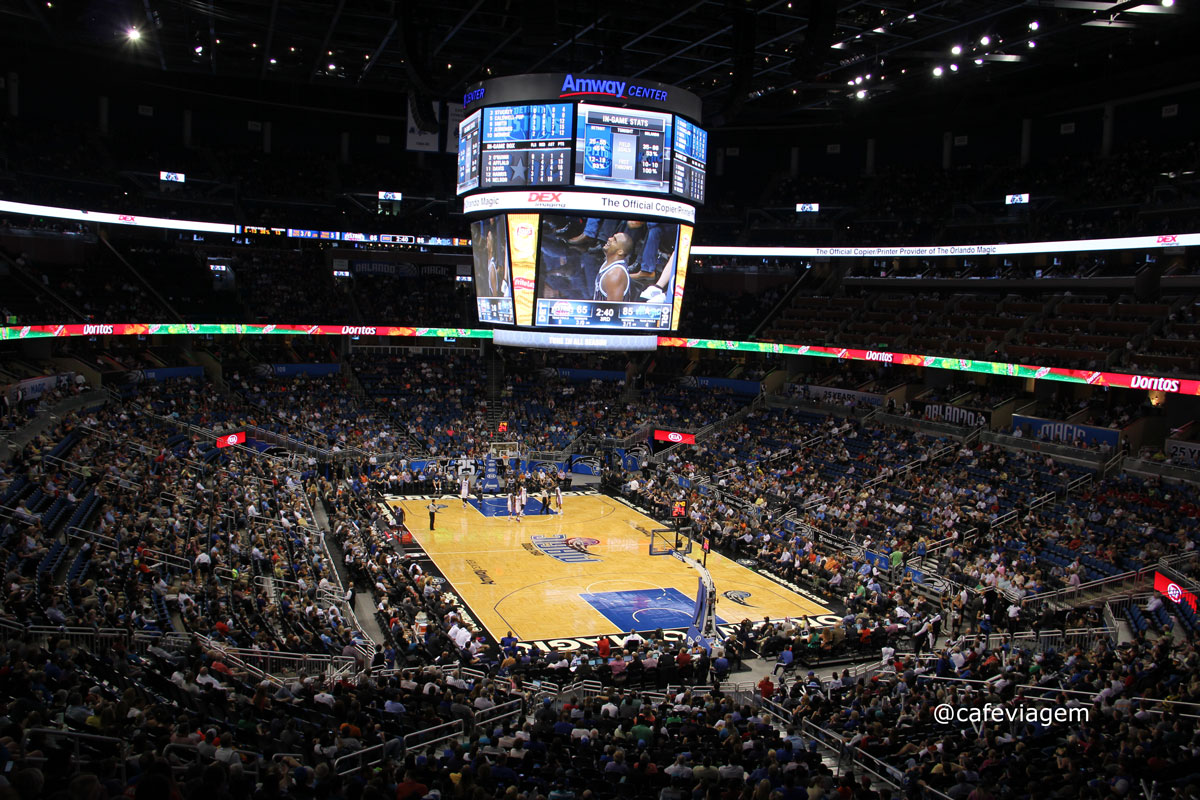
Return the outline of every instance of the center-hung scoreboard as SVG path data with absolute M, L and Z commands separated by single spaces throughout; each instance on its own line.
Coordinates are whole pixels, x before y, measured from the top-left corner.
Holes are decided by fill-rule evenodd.
M 704 202 L 708 135 L 700 126 L 700 99 L 688 91 L 655 82 L 601 75 L 541 74 L 497 78 L 471 86 L 464 97 L 464 116 L 459 128 L 457 188 L 472 227 L 479 320 L 496 326 L 497 339 L 538 344 L 538 331 L 559 333 L 559 341 L 541 339 L 551 347 L 573 341 L 572 332 L 660 333 L 677 330 L 694 229 L 696 207 Z M 619 341 L 598 337 L 581 346 L 638 346 L 631 337 Z

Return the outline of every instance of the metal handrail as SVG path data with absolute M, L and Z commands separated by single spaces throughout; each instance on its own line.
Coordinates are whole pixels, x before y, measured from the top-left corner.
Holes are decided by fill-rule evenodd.
M 32 728 L 26 730 L 21 745 L 22 754 L 28 753 L 30 739 L 35 735 L 52 736 L 69 740 L 73 746 L 73 757 L 76 765 L 84 763 L 81 751 L 81 743 L 88 742 L 114 746 L 121 756 L 118 760 L 122 783 L 126 778 L 126 764 L 131 751 L 131 746 L 125 738 L 113 737 L 81 732 L 68 729 L 46 728 Z M 43 757 L 35 758 L 25 755 L 20 761 L 48 761 Z M 106 756 L 101 760 L 108 761 L 110 757 Z
M 403 755 L 404 739 L 390 738 L 379 743 L 336 758 L 333 763 L 333 770 L 338 776 L 345 777 L 366 768 L 382 763 L 398 745 L 401 751 L 398 755 Z M 354 761 L 354 766 L 344 770 L 340 765 Z M 373 758 L 376 753 L 380 754 L 380 758 Z M 363 760 L 370 755 L 371 760 L 365 761 Z
M 480 731 L 485 726 L 502 720 L 516 717 L 523 713 L 524 705 L 524 699 L 518 698 L 474 713 L 474 731 Z
M 406 753 L 412 750 L 423 749 L 441 742 L 465 735 L 465 726 L 463 720 L 457 719 L 450 722 L 444 723 L 419 731 L 408 734 L 403 737 L 403 744 Z M 430 739 L 423 738 L 430 734 L 434 734 Z

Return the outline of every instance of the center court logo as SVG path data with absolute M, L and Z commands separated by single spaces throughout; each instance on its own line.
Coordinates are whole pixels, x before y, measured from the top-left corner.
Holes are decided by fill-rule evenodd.
M 574 537 L 568 538 L 562 535 L 535 535 L 530 538 L 533 546 L 546 555 L 565 563 L 584 563 L 602 560 L 588 551 L 588 547 L 600 544 L 599 540 L 588 538 Z
M 740 605 L 753 608 L 754 606 L 747 602 L 751 596 L 751 592 L 736 590 L 728 590 L 723 593 L 724 597 L 729 600 Z

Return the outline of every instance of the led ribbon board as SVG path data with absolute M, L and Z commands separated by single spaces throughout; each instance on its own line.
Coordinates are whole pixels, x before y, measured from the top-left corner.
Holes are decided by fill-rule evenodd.
M 884 363 L 1099 386 L 1200 396 L 1200 380 L 1085 370 L 891 352 L 786 343 L 699 339 L 665 336 L 609 336 L 554 334 L 473 329 L 390 326 L 304 325 L 220 323 L 216 324 L 163 323 L 114 323 L 110 324 L 73 324 L 0 327 L 0 340 L 12 340 L 107 335 L 333 335 L 494 339 L 499 345 L 560 347 L 566 345 L 580 349 L 653 349 L 658 346 L 819 357 Z M 654 342 L 654 346 L 647 348 L 645 342 Z

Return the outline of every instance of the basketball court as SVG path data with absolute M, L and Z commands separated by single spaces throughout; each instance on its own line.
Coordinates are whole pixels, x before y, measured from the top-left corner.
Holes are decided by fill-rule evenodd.
M 688 627 L 698 589 L 698 573 L 675 556 L 650 556 L 650 542 L 675 544 L 673 534 L 653 533 L 665 527 L 622 502 L 596 493 L 572 493 L 564 497 L 564 514 L 540 513 L 542 507 L 531 498 L 527 513 L 519 523 L 508 516 L 504 497 L 473 499 L 465 508 L 457 497 L 440 498 L 435 531 L 428 531 L 428 498 L 387 497 L 388 505 L 401 506 L 416 541 L 469 608 L 470 613 L 497 640 L 510 631 L 521 641 L 564 639 Z M 716 586 L 718 624 L 737 623 L 746 618 L 755 620 L 830 614 L 828 608 L 715 552 L 708 554 L 707 566 Z M 704 556 L 698 543 L 689 556 L 702 561 Z

